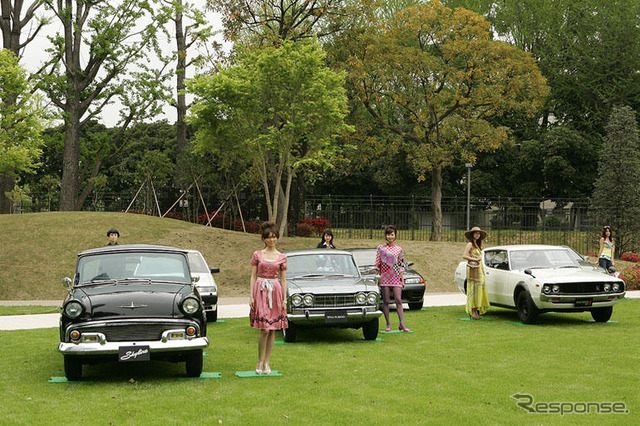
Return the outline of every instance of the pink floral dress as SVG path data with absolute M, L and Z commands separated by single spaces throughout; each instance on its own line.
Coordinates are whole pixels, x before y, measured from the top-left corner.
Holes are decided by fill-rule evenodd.
M 250 323 L 253 328 L 271 330 L 277 330 L 288 327 L 288 323 L 286 313 L 283 308 L 282 302 L 284 297 L 282 287 L 279 280 L 280 270 L 287 270 L 287 262 L 286 255 L 281 253 L 276 261 L 269 261 L 264 259 L 262 250 L 254 251 L 250 264 L 257 266 L 257 278 L 253 288 L 253 296 L 255 303 L 255 308 L 250 311 Z
M 394 243 L 391 244 L 387 243 L 378 246 L 376 254 L 375 265 L 381 276 L 380 286 L 397 287 L 403 287 L 402 276 L 404 272 L 404 268 L 402 265 L 404 261 L 403 249 Z

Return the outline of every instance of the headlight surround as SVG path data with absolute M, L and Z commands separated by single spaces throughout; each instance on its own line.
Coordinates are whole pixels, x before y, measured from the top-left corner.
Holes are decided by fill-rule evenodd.
M 559 293 L 560 291 L 560 286 L 556 284 L 552 286 L 552 292 L 555 293 Z
M 291 303 L 293 307 L 298 307 L 302 305 L 303 301 L 303 297 L 299 294 L 295 294 L 291 296 Z
M 187 314 L 192 315 L 199 311 L 200 305 L 200 303 L 196 299 L 192 297 L 189 297 L 182 301 L 182 310 Z
M 549 285 L 544 285 L 542 290 L 544 294 L 549 294 L 551 291 L 551 286 Z
M 363 293 L 357 293 L 355 296 L 355 302 L 360 305 L 362 305 L 366 303 L 367 298 L 365 294 Z
M 305 294 L 307 295 L 304 295 L 303 300 L 304 305 L 308 307 L 313 305 L 314 299 L 313 295 L 309 294 Z
M 613 291 L 616 292 L 620 291 L 620 287 L 621 288 L 619 283 L 614 283 L 612 287 Z
M 370 292 L 367 296 L 367 300 L 368 304 L 377 305 L 378 301 L 378 293 L 374 292 Z
M 612 287 L 611 284 L 607 283 L 605 283 L 604 286 L 604 291 L 606 292 L 610 292 Z
M 69 318 L 74 319 L 79 317 L 83 313 L 84 309 L 81 303 L 77 301 L 70 301 L 65 305 L 64 310 L 65 315 Z

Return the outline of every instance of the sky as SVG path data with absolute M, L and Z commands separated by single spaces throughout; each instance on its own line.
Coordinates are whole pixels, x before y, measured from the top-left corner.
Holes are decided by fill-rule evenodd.
M 51 45 L 47 37 L 62 31 L 62 25 L 57 18 L 54 17 L 51 23 L 41 30 L 34 40 L 28 45 L 23 54 L 20 64 L 30 72 L 36 72 L 47 57 L 45 50 Z M 122 109 L 122 104 L 115 103 L 106 107 L 100 117 L 100 121 L 108 127 L 112 127 L 116 125 L 119 118 L 119 110 Z M 163 108 L 164 113 L 153 121 L 157 121 L 165 119 L 172 123 L 176 122 L 176 111 L 174 107 L 167 105 Z M 208 11 L 206 15 L 214 31 L 219 31 L 222 27 L 220 15 Z M 165 53 L 175 50 L 175 40 L 168 39 L 166 35 L 161 34 L 161 43 Z M 192 66 L 187 72 L 187 78 L 192 77 L 196 69 Z M 204 8 L 204 0 L 194 0 L 193 3 Z M 218 34 L 214 38 L 218 43 L 223 43 L 222 35 Z M 51 12 L 44 12 L 40 11 L 39 15 L 45 14 L 52 17 Z M 170 28 L 169 32 L 172 36 L 175 32 L 175 28 Z M 189 52 L 190 57 L 196 56 L 197 52 Z M 171 85 L 175 89 L 175 78 L 173 78 Z M 23 35 L 23 40 L 27 37 Z M 171 68 L 176 67 L 173 64 Z

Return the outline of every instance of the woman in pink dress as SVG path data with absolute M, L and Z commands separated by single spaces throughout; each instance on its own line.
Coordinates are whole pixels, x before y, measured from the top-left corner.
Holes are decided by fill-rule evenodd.
M 255 370 L 257 374 L 271 374 L 269 363 L 270 357 L 275 338 L 275 331 L 288 327 L 286 308 L 286 275 L 287 263 L 286 256 L 277 250 L 276 246 L 279 235 L 276 225 L 272 222 L 266 222 L 261 225 L 262 233 L 262 239 L 265 244 L 265 248 L 254 252 L 250 262 L 252 266 L 252 270 L 250 282 L 250 322 L 252 327 L 261 330 L 258 342 L 258 361 Z
M 386 322 L 386 331 L 392 331 L 389 315 L 390 291 L 392 291 L 396 308 L 399 318 L 399 330 L 405 332 L 411 331 L 404 324 L 403 306 L 401 299 L 401 293 L 404 286 L 403 277 L 404 269 L 403 265 L 404 261 L 403 249 L 399 246 L 395 244 L 396 236 L 396 228 L 391 225 L 386 227 L 385 232 L 385 238 L 388 243 L 378 246 L 376 254 L 375 267 L 379 275 L 379 286 L 381 290 L 383 301 L 382 308 Z

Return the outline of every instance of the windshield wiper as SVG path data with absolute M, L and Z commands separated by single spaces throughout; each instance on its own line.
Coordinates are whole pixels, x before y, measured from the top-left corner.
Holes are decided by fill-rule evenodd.
M 565 265 L 561 266 L 556 267 L 558 268 L 580 268 L 580 266 L 574 265 Z

